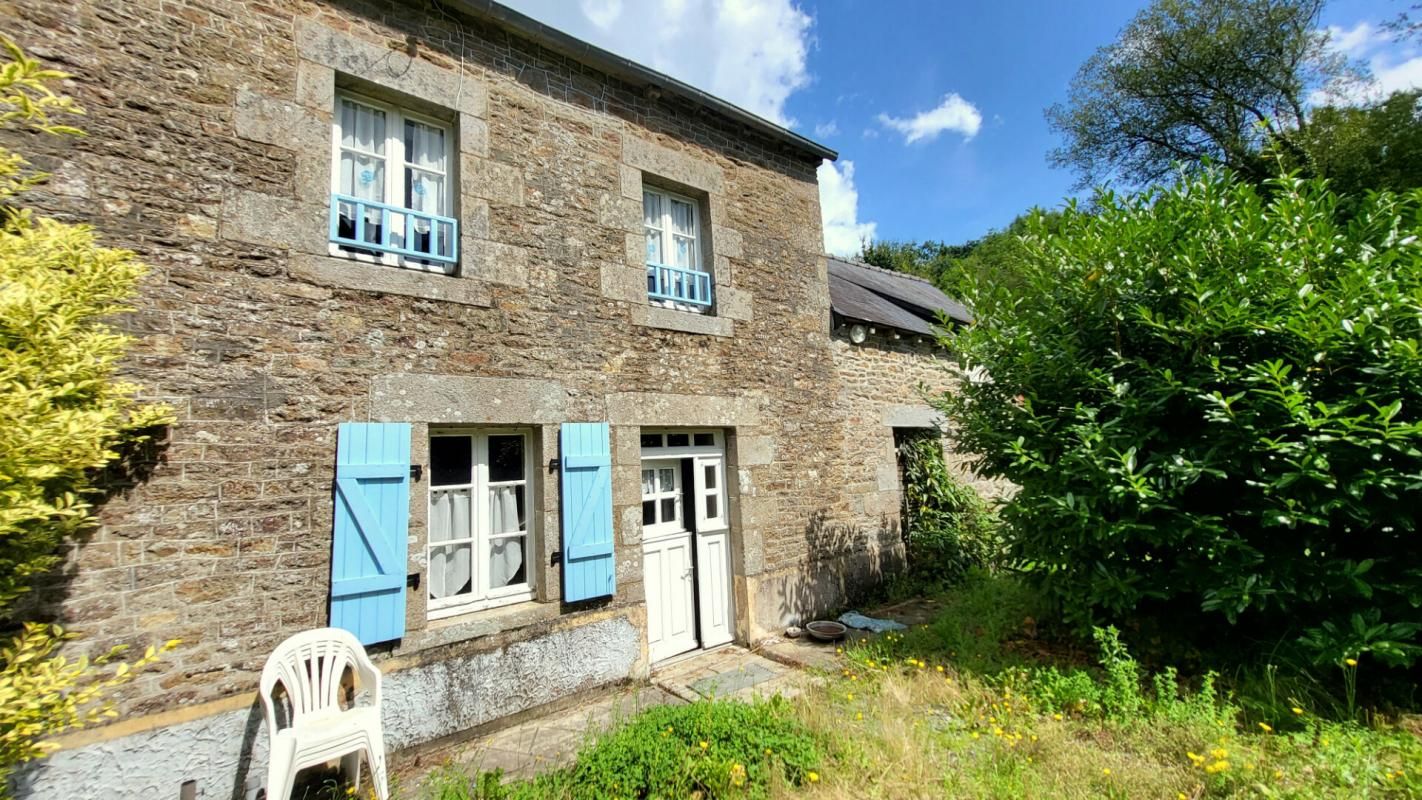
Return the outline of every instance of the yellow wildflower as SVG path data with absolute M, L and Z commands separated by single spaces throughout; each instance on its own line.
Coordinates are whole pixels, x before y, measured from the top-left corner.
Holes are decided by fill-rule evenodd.
M 941 673 L 944 672 L 944 667 L 941 665 L 936 665 L 936 670 Z
M 1063 720 L 1063 715 L 1060 713 L 1054 713 L 1053 715 L 1053 719 L 1059 721 Z
M 1228 754 L 1227 751 L 1222 748 L 1215 748 L 1209 752 L 1216 760 L 1222 760 L 1226 758 Z
M 1356 667 L 1358 664 L 1358 660 L 1351 658 L 1347 658 L 1344 662 L 1347 666 L 1352 667 Z
M 1272 727 L 1267 724 L 1263 722 L 1259 722 L 1258 725 L 1262 731 L 1266 733 L 1270 733 L 1273 731 Z
M 1205 767 L 1205 771 L 1209 774 L 1214 774 L 1228 770 L 1230 767 L 1229 761 L 1221 759 Z
M 705 750 L 709 748 L 709 743 L 703 739 L 699 744 L 701 749 Z
M 1301 708 L 1296 706 L 1291 709 L 1295 715 L 1300 715 L 1304 714 L 1304 710 Z
M 817 772 L 813 771 L 809 771 L 806 776 L 808 781 L 812 783 L 818 782 L 819 776 Z
M 1204 756 L 1197 754 L 1193 752 L 1187 751 L 1186 755 L 1189 760 L 1197 765 L 1202 764 L 1206 760 Z
M 863 719 L 863 713 L 861 712 L 857 712 L 856 715 L 856 720 L 858 720 L 862 721 Z
M 1106 776 L 1110 776 L 1111 772 L 1110 768 L 1103 768 L 1102 770 L 1102 774 Z

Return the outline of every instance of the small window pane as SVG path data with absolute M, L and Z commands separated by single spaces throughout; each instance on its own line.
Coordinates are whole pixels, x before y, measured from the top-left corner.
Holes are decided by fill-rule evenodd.
M 489 445 L 489 482 L 494 483 L 523 480 L 525 476 L 524 471 L 524 436 L 491 435 L 488 439 Z
M 694 436 L 694 442 L 697 447 L 705 447 L 714 446 L 714 434 L 710 433 L 696 433 Z
M 496 535 L 507 533 L 521 532 L 526 530 L 525 487 L 520 485 L 490 487 L 490 534 Z
M 642 492 L 643 496 L 651 495 L 656 493 L 655 470 L 645 469 L 642 472 Z
M 676 519 L 675 502 L 675 498 L 665 498 L 660 501 L 661 505 L 661 522 L 669 522 Z
M 405 120 L 405 160 L 415 166 L 439 172 L 445 172 L 445 132 L 441 129 L 411 120 Z
M 659 476 L 659 490 L 662 492 L 669 492 L 675 490 L 675 473 L 673 469 L 669 468 L 663 468 L 658 470 Z
M 431 505 L 429 525 L 429 539 L 431 543 L 468 538 L 472 535 L 470 525 L 472 500 L 469 488 L 455 490 L 436 490 L 431 493 Z
M 640 441 L 642 448 L 658 448 L 662 446 L 662 434 L 641 434 Z
M 717 519 L 720 515 L 718 505 L 718 495 L 709 493 L 706 497 L 706 517 L 709 519 Z
M 670 205 L 673 231 L 680 236 L 695 238 L 694 220 L 695 218 L 693 206 L 688 203 L 672 199 Z
M 490 543 L 489 581 L 491 589 L 496 589 L 526 583 L 525 537 L 511 537 L 495 540 Z
M 656 523 L 656 501 L 652 500 L 643 501 L 642 507 L 643 511 L 643 525 L 652 525 Z
M 704 470 L 704 480 L 706 489 L 717 489 L 717 470 L 715 465 L 705 465 Z
M 472 450 L 470 436 L 438 436 L 430 439 L 431 486 L 456 484 L 467 484 L 472 482 Z
M 688 434 L 682 433 L 676 433 L 667 435 L 667 447 L 684 447 L 689 446 L 690 439 Z
M 436 600 L 470 593 L 472 589 L 472 545 L 467 543 L 457 545 L 431 548 L 428 579 L 430 598 Z

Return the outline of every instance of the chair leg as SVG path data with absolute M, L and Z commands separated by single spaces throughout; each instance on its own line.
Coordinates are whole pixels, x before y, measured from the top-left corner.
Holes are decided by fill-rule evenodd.
M 379 800 L 388 800 L 389 794 L 385 755 L 382 741 L 373 741 L 366 752 L 368 765 L 370 769 L 372 782 Z
M 266 790 L 266 800 L 289 800 L 293 788 L 296 771 L 293 762 L 296 744 L 295 740 L 289 740 L 281 744 L 274 743 L 269 758 L 269 771 Z
M 342 757 L 341 762 L 341 768 L 343 776 L 346 780 L 350 781 L 354 789 L 358 792 L 360 785 L 360 769 L 361 751 L 357 750 Z

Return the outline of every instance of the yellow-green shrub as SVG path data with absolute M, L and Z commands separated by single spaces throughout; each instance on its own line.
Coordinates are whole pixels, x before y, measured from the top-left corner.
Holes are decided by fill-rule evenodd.
M 0 626 L 10 631 L 8 644 L 0 645 L 0 798 L 8 794 L 5 780 L 17 764 L 43 755 L 54 747 L 43 738 L 96 720 L 107 711 L 98 701 L 106 690 L 128 679 L 133 669 L 158 657 L 154 647 L 132 664 L 116 662 L 117 650 L 91 660 L 57 655 L 56 648 L 68 635 L 57 627 L 15 619 L 15 601 L 29 589 L 32 579 L 56 566 L 60 544 L 92 523 L 93 474 L 118 458 L 117 447 L 141 438 L 145 430 L 168 422 L 168 410 L 135 402 L 135 386 L 115 378 L 116 367 L 129 342 L 104 321 L 122 310 L 146 270 L 130 252 L 100 247 L 91 229 L 37 216 L 15 205 L 21 193 L 42 178 L 17 154 L 0 147 Z M 28 128 L 50 135 L 73 135 L 77 130 L 52 122 L 51 115 L 80 113 L 74 102 L 49 88 L 64 77 L 28 58 L 10 42 L 3 42 L 10 58 L 0 65 L 0 129 Z

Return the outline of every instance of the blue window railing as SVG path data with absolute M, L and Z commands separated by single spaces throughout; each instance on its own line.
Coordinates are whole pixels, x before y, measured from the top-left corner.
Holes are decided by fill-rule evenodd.
M 340 246 L 369 250 L 449 264 L 457 263 L 458 253 L 458 221 L 454 219 L 336 193 L 332 195 L 330 214 L 330 241 Z
M 648 263 L 647 268 L 648 292 L 650 298 L 708 307 L 712 305 L 712 289 L 711 274 L 704 272 L 666 265 Z

